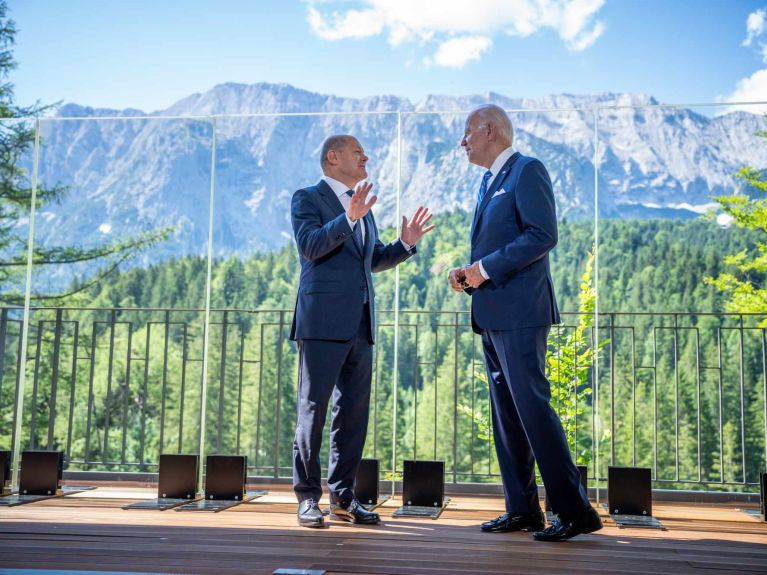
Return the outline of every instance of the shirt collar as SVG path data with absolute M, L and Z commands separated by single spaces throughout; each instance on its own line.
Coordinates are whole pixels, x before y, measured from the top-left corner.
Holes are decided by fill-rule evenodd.
M 346 193 L 350 188 L 341 182 L 327 175 L 323 175 L 321 179 L 323 179 L 337 196 L 339 197 L 346 195 Z
M 492 175 L 490 180 L 488 183 L 488 188 L 497 175 L 500 171 L 503 166 L 514 153 L 513 146 L 510 146 L 501 152 L 497 157 L 493 163 L 490 168 Z

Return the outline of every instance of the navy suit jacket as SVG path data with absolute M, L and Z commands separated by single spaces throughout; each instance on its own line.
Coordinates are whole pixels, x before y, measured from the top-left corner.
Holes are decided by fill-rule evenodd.
M 489 279 L 472 291 L 472 324 L 475 332 L 480 333 L 482 329 L 497 330 L 509 330 L 526 327 L 549 326 L 560 321 L 551 277 L 548 253 L 557 243 L 557 227 L 556 210 L 551 181 L 547 171 L 540 161 L 517 152 L 512 155 L 499 172 L 476 210 L 471 231 L 471 262 L 481 260 Z
M 408 252 L 399 240 L 387 245 L 380 242 L 372 212 L 368 212 L 364 219 L 366 228 L 365 243 L 361 251 L 355 241 L 341 202 L 327 183 L 322 179 L 318 184 L 296 191 L 292 198 L 291 219 L 301 267 L 299 286 L 290 340 L 313 339 L 345 341 L 353 338 L 358 332 L 363 313 L 365 290 L 369 295 L 371 338 L 375 333 L 375 312 L 372 273 L 386 270 L 394 267 L 415 253 L 415 245 Z

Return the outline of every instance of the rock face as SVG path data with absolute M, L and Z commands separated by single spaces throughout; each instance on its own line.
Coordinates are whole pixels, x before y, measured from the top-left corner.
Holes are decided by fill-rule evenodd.
M 468 164 L 459 146 L 466 109 L 491 101 L 513 111 L 516 149 L 545 161 L 554 182 L 560 218 L 593 218 L 595 196 L 594 155 L 595 106 L 609 106 L 597 112 L 599 217 L 640 218 L 656 217 L 691 218 L 711 204 L 711 196 L 738 188 L 733 174 L 743 164 L 767 168 L 767 146 L 754 134 L 766 124 L 761 116 L 740 111 L 712 117 L 681 108 L 659 108 L 652 98 L 638 94 L 560 95 L 534 100 L 509 98 L 493 93 L 463 97 L 430 96 L 417 103 L 392 96 L 351 99 L 313 93 L 282 84 L 225 84 L 184 99 L 164 111 L 148 114 L 135 110 L 111 111 L 66 104 L 55 117 L 42 120 L 39 175 L 41 183 L 69 185 L 68 197 L 61 205 L 47 206 L 38 214 L 36 239 L 40 242 L 93 244 L 145 230 L 173 226 L 175 238 L 141 259 L 148 261 L 207 251 L 213 139 L 215 134 L 213 242 L 215 255 L 245 254 L 277 248 L 291 239 L 289 207 L 292 192 L 319 179 L 319 150 L 324 137 L 335 132 L 356 134 L 370 156 L 369 174 L 380 197 L 375 211 L 379 225 L 394 224 L 399 187 L 401 213 L 408 214 L 421 203 L 438 213 L 459 208 L 472 211 L 482 169 Z

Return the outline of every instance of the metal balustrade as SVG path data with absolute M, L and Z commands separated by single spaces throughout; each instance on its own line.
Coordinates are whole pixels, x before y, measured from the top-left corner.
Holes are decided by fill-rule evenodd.
M 28 349 L 21 354 L 22 309 L 0 307 L 0 448 L 9 448 L 14 442 L 16 406 L 21 368 L 27 371 L 21 430 L 21 447 L 65 450 L 69 469 L 120 472 L 155 471 L 160 452 L 195 452 L 247 454 L 250 474 L 267 478 L 290 478 L 297 375 L 297 346 L 288 339 L 293 310 L 210 309 L 206 418 L 201 422 L 205 316 L 203 309 L 31 307 Z M 721 313 L 599 313 L 597 329 L 587 328 L 586 347 L 603 342 L 598 359 L 580 367 L 581 380 L 557 383 L 566 388 L 554 405 L 569 422 L 569 439 L 579 463 L 588 464 L 590 478 L 605 478 L 608 464 L 651 467 L 656 486 L 679 489 L 753 491 L 767 460 L 767 330 L 757 324 L 764 316 Z M 366 456 L 380 458 L 385 476 L 397 479 L 404 459 L 444 459 L 447 481 L 456 484 L 501 482 L 491 442 L 479 435 L 489 430 L 489 402 L 480 345 L 467 311 L 384 310 L 379 315 Z M 566 312 L 561 325 L 553 327 L 549 354 L 562 359 L 564 335 L 573 333 L 581 315 Z M 394 374 L 395 316 L 398 320 L 398 374 Z

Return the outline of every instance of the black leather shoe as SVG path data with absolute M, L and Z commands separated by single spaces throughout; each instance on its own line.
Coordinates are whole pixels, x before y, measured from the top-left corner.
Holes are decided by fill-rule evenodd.
M 557 518 L 552 525 L 546 529 L 534 533 L 534 539 L 541 541 L 547 541 L 551 542 L 564 541 L 581 534 L 591 533 L 600 530 L 603 526 L 597 511 L 590 507 L 572 518 Z
M 485 532 L 531 531 L 536 531 L 544 529 L 545 525 L 545 517 L 542 511 L 539 510 L 528 514 L 512 514 L 506 513 L 493 520 L 481 524 L 481 530 Z
M 316 501 L 312 499 L 307 499 L 300 502 L 297 513 L 298 523 L 300 526 L 316 528 L 320 528 L 324 526 L 324 518 L 321 510 L 320 510 Z
M 330 516 L 334 518 L 358 524 L 377 524 L 381 521 L 378 513 L 369 511 L 355 498 L 349 505 L 345 507 L 331 503 L 330 506 Z

